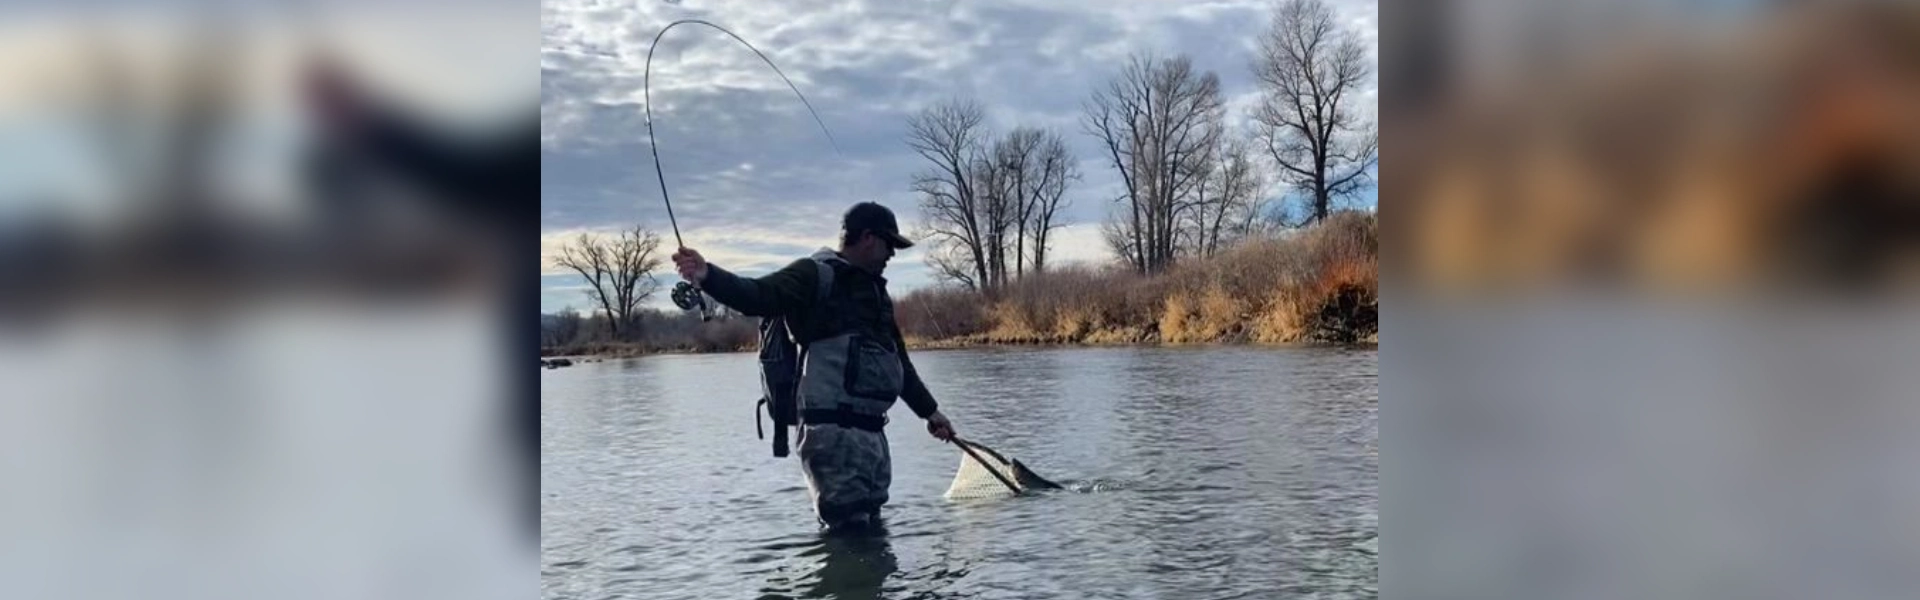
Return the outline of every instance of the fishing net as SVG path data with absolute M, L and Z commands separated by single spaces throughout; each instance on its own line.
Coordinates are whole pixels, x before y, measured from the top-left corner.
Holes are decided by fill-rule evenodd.
M 1059 486 L 1035 474 L 1020 463 L 977 443 L 956 439 L 952 442 L 961 449 L 959 468 L 944 497 L 951 499 L 966 499 L 989 498 L 1018 495 L 1034 489 L 1055 488 Z

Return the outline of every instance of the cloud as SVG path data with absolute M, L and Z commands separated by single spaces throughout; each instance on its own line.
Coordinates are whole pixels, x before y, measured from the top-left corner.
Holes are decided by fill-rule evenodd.
M 1070 190 L 1057 257 L 1100 255 L 1098 228 L 1122 187 L 1094 140 L 1080 129 L 1080 110 L 1090 92 L 1110 78 L 1129 53 L 1185 54 L 1220 76 L 1231 107 L 1242 112 L 1257 96 L 1247 64 L 1268 16 L 1269 0 L 1221 0 L 1185 2 L 868 0 L 846 2 L 656 1 L 547 0 L 542 7 L 542 245 L 550 235 L 642 225 L 671 238 L 671 226 L 653 165 L 641 91 L 647 46 L 666 22 L 697 17 L 725 26 L 758 47 L 801 88 L 839 143 L 837 152 L 786 85 L 750 51 L 718 32 L 695 26 L 676 26 L 661 42 L 652 65 L 655 136 L 673 213 L 688 243 L 729 267 L 769 271 L 832 241 L 841 212 L 855 201 L 874 200 L 893 207 L 908 228 L 922 220 L 909 181 L 925 164 L 904 145 L 908 115 L 950 96 L 974 98 L 988 109 L 990 126 L 1001 131 L 1019 124 L 1051 127 L 1063 134 L 1082 162 L 1083 180 Z M 934 282 L 918 248 L 897 258 L 889 272 L 896 294 Z M 1376 46 L 1374 3 L 1334 1 L 1335 10 Z
M 1098 265 L 1112 262 L 1118 258 L 1105 242 L 1098 222 L 1066 226 L 1051 234 L 1050 243 L 1051 247 L 1048 262 L 1054 265 L 1063 265 L 1071 263 Z

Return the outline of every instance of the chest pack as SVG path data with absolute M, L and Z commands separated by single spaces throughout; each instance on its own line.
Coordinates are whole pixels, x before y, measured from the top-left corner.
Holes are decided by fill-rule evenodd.
M 759 325 L 759 363 L 763 394 L 756 406 L 756 432 L 760 440 L 766 438 L 761 418 L 764 413 L 774 424 L 772 451 L 775 458 L 789 455 L 789 429 L 799 426 L 798 392 L 806 348 L 785 315 L 761 318 Z M 813 305 L 815 313 L 819 313 L 827 302 L 833 286 L 834 270 L 826 261 L 815 259 L 819 281 Z

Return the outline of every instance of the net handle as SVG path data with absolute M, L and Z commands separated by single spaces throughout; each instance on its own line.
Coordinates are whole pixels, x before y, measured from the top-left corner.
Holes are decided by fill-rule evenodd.
M 1016 495 L 1020 494 L 1021 490 L 990 464 L 978 455 L 973 448 L 975 444 L 962 439 L 954 435 L 950 440 L 967 454 L 982 465 L 996 479 Z

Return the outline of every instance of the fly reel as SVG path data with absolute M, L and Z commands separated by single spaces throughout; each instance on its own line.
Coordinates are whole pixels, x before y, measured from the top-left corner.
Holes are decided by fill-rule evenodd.
M 678 307 L 684 310 L 699 310 L 703 321 L 709 320 L 711 316 L 703 293 L 689 282 L 681 281 L 674 286 L 670 293 L 671 301 Z

